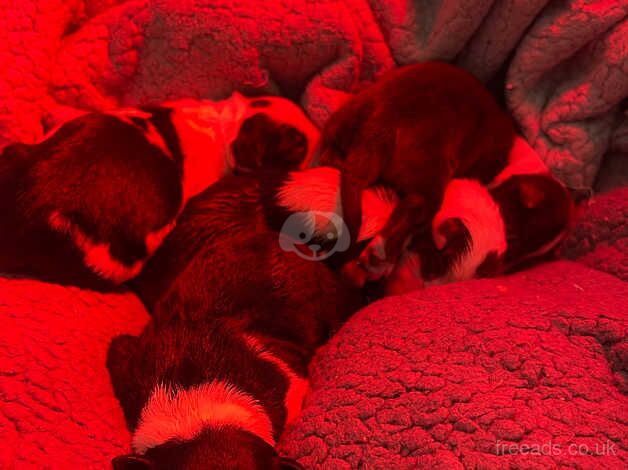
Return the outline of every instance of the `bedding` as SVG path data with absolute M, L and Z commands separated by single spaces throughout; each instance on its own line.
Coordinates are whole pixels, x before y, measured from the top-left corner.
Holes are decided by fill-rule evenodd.
M 628 188 L 624 187 L 602 195 L 595 197 L 581 208 L 578 220 L 570 235 L 562 247 L 562 254 L 565 258 L 579 261 L 588 266 L 614 275 L 624 281 L 628 281 L 628 223 Z
M 121 408 L 114 395 L 104 363 L 111 338 L 124 333 L 139 334 L 148 319 L 148 315 L 139 300 L 131 293 L 100 293 L 24 279 L 0 278 L 0 316 L 2 323 L 0 330 L 0 468 L 8 470 L 77 469 L 106 469 L 114 456 L 127 452 L 130 440 Z
M 622 469 L 628 467 L 628 364 L 627 319 L 628 285 L 614 277 L 571 262 L 560 261 L 501 279 L 479 280 L 431 288 L 398 297 L 390 297 L 373 304 L 356 314 L 317 355 L 311 367 L 311 388 L 301 417 L 286 431 L 279 449 L 309 468 L 338 469 L 502 469 L 506 468 L 549 469 L 557 468 Z

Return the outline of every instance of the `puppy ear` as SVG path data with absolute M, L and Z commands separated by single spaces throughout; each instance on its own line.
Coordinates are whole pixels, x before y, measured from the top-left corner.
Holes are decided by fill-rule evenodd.
M 545 200 L 546 195 L 541 188 L 529 182 L 524 181 L 520 185 L 519 189 L 520 195 L 520 199 L 525 208 L 532 209 L 536 207 Z
M 114 470 L 149 470 L 154 469 L 154 465 L 152 461 L 145 457 L 140 456 L 132 454 L 125 455 L 116 457 L 112 460 L 112 466 Z
M 257 113 L 242 122 L 236 138 L 231 145 L 232 154 L 236 165 L 236 170 L 253 171 L 259 168 L 262 164 L 262 160 L 267 149 L 268 141 L 273 133 L 274 125 L 270 118 L 265 114 L 261 113 Z
M 279 460 L 279 468 L 282 470 L 305 470 L 305 468 L 295 460 L 285 457 L 281 457 Z

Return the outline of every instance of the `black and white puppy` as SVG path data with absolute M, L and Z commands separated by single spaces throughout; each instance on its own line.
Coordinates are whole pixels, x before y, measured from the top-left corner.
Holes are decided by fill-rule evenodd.
M 491 277 L 519 268 L 526 262 L 540 259 L 552 252 L 566 235 L 573 219 L 573 206 L 570 196 L 562 184 L 551 175 L 538 156 L 523 139 L 518 137 L 509 156 L 509 165 L 488 188 L 475 179 L 453 179 L 447 185 L 440 208 L 432 220 L 430 232 L 413 236 L 405 245 L 404 250 L 393 271 L 382 282 L 386 294 L 401 293 L 427 285 L 467 280 L 476 277 Z M 325 240 L 328 233 L 338 234 L 338 230 L 329 230 L 329 217 L 315 218 L 314 214 L 331 212 L 342 215 L 342 203 L 340 196 L 341 177 L 339 171 L 327 166 L 290 173 L 277 195 L 277 204 L 289 211 L 300 211 L 304 214 L 313 214 L 309 221 L 306 240 Z M 365 190 L 362 194 L 362 221 L 357 240 L 362 248 L 383 229 L 400 200 L 393 190 L 378 187 Z M 368 273 L 355 256 L 341 268 L 344 275 L 361 288 L 369 279 Z
M 550 176 L 541 174 L 523 174 L 510 176 L 491 191 L 475 180 L 459 179 L 452 180 L 446 190 L 442 206 L 433 220 L 431 236 L 415 236 L 410 240 L 391 275 L 383 281 L 386 295 L 399 294 L 425 286 L 461 281 L 482 277 L 493 277 L 516 270 L 552 255 L 559 244 L 566 236 L 572 222 L 573 207 L 567 192 L 561 183 Z
M 116 457 L 112 463 L 115 470 L 147 469 L 214 470 L 280 470 L 301 468 L 296 462 L 278 456 L 274 447 L 285 425 L 298 416 L 308 385 L 306 377 L 306 357 L 289 341 L 272 338 L 272 312 L 240 312 L 232 322 L 223 319 L 192 322 L 179 318 L 163 323 L 151 322 L 139 337 L 121 336 L 114 339 L 110 347 L 107 362 L 115 392 L 121 403 L 129 426 L 132 431 L 132 454 Z M 275 312 L 280 318 L 283 312 Z
M 344 217 L 354 240 L 360 223 L 360 193 L 373 184 L 383 184 L 395 190 L 402 198 L 387 224 L 365 251 L 362 261 L 374 280 L 390 273 L 409 236 L 418 232 L 428 232 L 430 222 L 440 206 L 447 183 L 454 178 L 473 178 L 487 185 L 504 167 L 516 133 L 512 120 L 498 105 L 482 84 L 469 73 L 460 68 L 441 62 L 426 62 L 401 67 L 385 74 L 376 82 L 351 98 L 331 116 L 323 131 L 321 164 L 334 166 L 342 170 L 342 194 Z
M 255 171 L 262 167 L 293 169 L 311 165 L 316 150 L 319 133 L 296 104 L 279 97 L 247 98 L 235 93 L 231 98 L 218 102 L 206 100 L 183 100 L 140 109 L 122 109 L 109 112 L 84 114 L 64 123 L 36 145 L 17 144 L 6 147 L 0 158 L 0 196 L 3 202 L 0 212 L 0 272 L 35 276 L 46 280 L 97 288 L 120 284 L 136 276 L 147 260 L 174 226 L 178 215 L 187 201 L 227 174 L 240 171 Z
M 281 172 L 267 177 L 259 175 L 227 176 L 188 203 L 173 231 L 133 285 L 153 315 L 153 320 L 138 338 L 126 336 L 115 338 L 111 345 L 107 362 L 116 395 L 120 401 L 133 434 L 133 454 L 116 458 L 113 463 L 116 469 L 266 469 L 297 468 L 295 463 L 279 458 L 273 448 L 286 424 L 298 415 L 307 385 L 307 366 L 314 352 L 362 303 L 361 293 L 323 263 L 313 262 L 281 247 L 279 234 L 271 221 L 277 212 L 271 196 L 286 177 Z
M 506 235 L 502 216 L 499 207 L 485 187 L 475 180 L 454 179 L 447 186 L 442 205 L 432 222 L 432 230 L 428 233 L 412 239 L 407 245 L 395 268 L 390 275 L 381 280 L 380 286 L 375 289 L 378 295 L 389 295 L 424 287 L 425 282 L 440 283 L 468 280 L 474 277 L 495 257 L 501 260 L 506 251 Z M 342 214 L 340 193 L 341 175 L 337 169 L 330 167 L 319 167 L 309 170 L 290 173 L 286 181 L 278 191 L 277 204 L 289 211 L 299 211 L 304 214 L 315 214 L 331 211 Z M 399 203 L 399 198 L 393 190 L 379 186 L 366 189 L 362 194 L 362 216 L 361 229 L 357 239 L 358 245 L 363 249 L 383 228 Z M 358 287 L 364 287 L 369 279 L 368 273 L 357 257 L 352 258 L 341 267 L 342 275 Z M 327 218 L 314 218 L 306 223 L 314 234 L 308 233 L 307 239 L 324 240 L 327 233 L 338 233 L 329 227 Z

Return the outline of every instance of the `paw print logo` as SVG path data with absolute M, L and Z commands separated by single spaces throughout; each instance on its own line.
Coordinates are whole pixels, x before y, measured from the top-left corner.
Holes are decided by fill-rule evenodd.
M 346 251 L 350 245 L 350 238 L 347 226 L 339 215 L 331 212 L 309 211 L 311 212 L 298 212 L 289 216 L 284 223 L 280 231 L 279 240 L 280 247 L 287 252 L 293 252 L 303 259 L 314 261 L 323 261 L 337 252 Z

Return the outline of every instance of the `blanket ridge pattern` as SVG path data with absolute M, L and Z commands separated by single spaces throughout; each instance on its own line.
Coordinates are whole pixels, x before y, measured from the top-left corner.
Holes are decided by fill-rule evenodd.
M 308 468 L 335 469 L 496 469 L 517 468 L 540 469 L 574 468 L 589 469 L 624 469 L 628 464 L 628 389 L 627 320 L 628 285 L 616 278 L 564 260 L 501 279 L 474 281 L 435 288 L 382 300 L 357 313 L 316 357 L 312 366 L 311 392 L 306 400 L 303 414 L 287 431 L 279 447 Z
M 139 300 L 132 293 L 104 294 L 30 280 L 0 278 L 0 317 L 3 323 L 0 332 L 0 470 L 79 469 L 110 469 L 110 460 L 117 455 L 127 452 L 130 440 L 121 409 L 114 395 L 105 365 L 107 350 L 112 338 L 122 333 L 139 334 L 149 317 Z
M 613 150 L 614 158 L 626 158 L 626 132 L 616 130 L 627 126 L 628 68 L 628 3 L 624 0 L 438 0 L 434 1 L 394 0 L 81 0 L 11 0 L 0 4 L 0 146 L 14 140 L 35 141 L 58 122 L 73 115 L 76 109 L 97 109 L 150 103 L 181 97 L 224 98 L 236 89 L 246 93 L 281 94 L 300 101 L 319 126 L 360 82 L 370 81 L 395 65 L 430 59 L 454 61 L 486 81 L 506 71 L 504 90 L 507 103 L 527 138 L 559 176 L 572 187 L 592 187 L 603 156 Z

